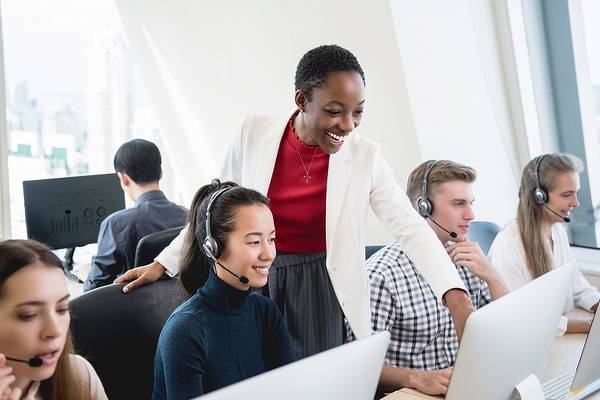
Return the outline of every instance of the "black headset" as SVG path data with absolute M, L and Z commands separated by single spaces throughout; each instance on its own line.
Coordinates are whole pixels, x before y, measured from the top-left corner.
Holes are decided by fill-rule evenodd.
M 431 215 L 433 211 L 433 203 L 428 199 L 426 195 L 427 189 L 427 178 L 430 171 L 440 160 L 432 160 L 428 165 L 425 172 L 424 177 L 422 191 L 422 197 L 418 204 L 418 208 L 419 214 L 425 218 L 429 218 L 433 223 L 446 232 L 453 238 L 457 237 L 456 233 L 448 230 L 440 225 L 435 221 Z
M 248 284 L 249 280 L 247 277 L 238 275 L 230 270 L 217 260 L 221 257 L 223 247 L 218 238 L 216 237 L 212 237 L 210 227 L 210 222 L 211 208 L 213 204 L 221 195 L 230 190 L 235 188 L 236 186 L 227 187 L 217 190 L 210 198 L 207 206 L 206 217 L 206 237 L 202 245 L 205 254 L 217 264 L 234 276 L 243 284 Z M 218 184 L 218 182 L 213 181 L 213 184 Z
M 548 206 L 547 203 L 549 199 L 549 195 L 547 189 L 541 187 L 539 177 L 539 169 L 542 159 L 547 155 L 543 154 L 545 155 L 538 156 L 536 160 L 534 173 L 536 188 L 533 194 L 534 200 L 539 204 L 540 204 L 544 207 L 567 223 L 570 222 L 570 218 L 562 216 Z M 519 198 L 520 196 L 520 190 L 519 192 Z
M 422 192 L 422 197 L 418 204 L 418 208 L 419 214 L 425 218 L 431 218 L 431 214 L 433 211 L 433 204 L 427 197 L 427 178 L 430 171 L 440 160 L 432 160 L 428 165 L 425 172 L 423 181 Z
M 218 238 L 212 237 L 211 232 L 210 223 L 211 209 L 213 204 L 217 199 L 221 195 L 234 187 L 227 187 L 218 190 L 212 195 L 209 201 L 207 206 L 206 217 L 206 237 L 204 241 L 202 246 L 206 255 L 215 261 L 221 257 L 222 250 L 222 246 Z
M 536 188 L 534 192 L 534 198 L 537 203 L 542 204 L 546 204 L 549 199 L 548 191 L 540 186 L 539 173 L 539 169 L 542 159 L 546 156 L 544 155 L 538 156 L 536 160 L 534 173 Z

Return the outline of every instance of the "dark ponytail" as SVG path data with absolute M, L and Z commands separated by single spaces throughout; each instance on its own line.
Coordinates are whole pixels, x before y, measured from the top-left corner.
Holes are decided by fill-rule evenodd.
M 232 188 L 218 196 L 211 206 L 211 219 L 210 224 L 211 236 L 218 241 L 222 251 L 227 245 L 229 234 L 236 229 L 237 210 L 243 206 L 260 205 L 269 205 L 269 199 L 257 191 L 238 186 L 235 182 L 226 182 L 222 183 L 216 178 L 211 184 L 203 186 L 196 192 L 189 211 L 187 223 L 188 229 L 184 241 L 180 263 L 179 281 L 184 293 L 191 297 L 203 286 L 208 278 L 209 272 L 214 263 L 204 252 L 202 244 L 206 238 L 206 214 L 209 201 L 213 194 L 221 189 Z

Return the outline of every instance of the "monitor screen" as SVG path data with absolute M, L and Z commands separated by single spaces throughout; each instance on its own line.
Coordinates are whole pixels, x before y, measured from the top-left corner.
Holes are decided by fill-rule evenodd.
M 125 208 L 124 192 L 121 188 L 119 179 L 116 173 L 111 174 L 91 175 L 27 181 L 23 182 L 25 213 L 28 238 L 44 243 L 53 249 L 67 248 L 86 245 L 97 241 L 100 226 L 102 221 L 112 213 Z
M 516 400 L 515 388 L 528 379 L 532 374 L 536 375 L 537 381 L 534 386 L 541 392 L 540 384 L 548 361 L 568 293 L 572 291 L 571 284 L 576 267 L 574 260 L 549 272 L 472 313 L 466 322 L 445 400 Z

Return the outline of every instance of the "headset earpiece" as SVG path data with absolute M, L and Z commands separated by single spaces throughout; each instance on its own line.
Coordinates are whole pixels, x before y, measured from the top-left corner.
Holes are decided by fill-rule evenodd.
M 430 216 L 430 215 L 433 211 L 433 204 L 426 198 L 424 198 L 419 201 L 418 206 L 418 210 L 420 215 L 426 218 Z
M 203 248 L 206 254 L 210 258 L 215 259 L 215 260 L 220 258 L 221 256 L 221 247 L 219 244 L 218 239 L 211 236 L 206 238 L 203 245 Z
M 548 199 L 548 195 L 546 191 L 545 190 L 541 188 L 537 188 L 534 193 L 534 199 L 535 199 L 537 203 L 543 204 L 547 203 Z

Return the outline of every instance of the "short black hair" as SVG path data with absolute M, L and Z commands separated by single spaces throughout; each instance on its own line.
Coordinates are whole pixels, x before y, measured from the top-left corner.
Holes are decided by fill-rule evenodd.
M 123 144 L 116 153 L 114 159 L 114 167 L 116 172 L 121 172 L 126 174 L 137 184 L 145 184 L 159 182 L 161 175 L 161 163 L 162 161 L 160 152 L 157 146 L 152 142 L 142 139 L 135 139 Z
M 337 72 L 358 72 L 366 86 L 364 73 L 356 57 L 349 51 L 337 45 L 323 45 L 306 52 L 299 62 L 296 70 L 295 81 L 295 90 L 302 90 L 308 101 L 311 101 L 312 93 L 313 89 L 324 87 L 329 74 Z

